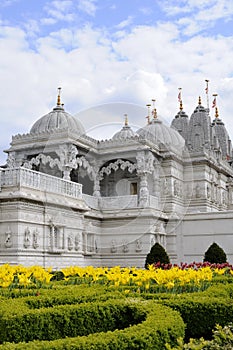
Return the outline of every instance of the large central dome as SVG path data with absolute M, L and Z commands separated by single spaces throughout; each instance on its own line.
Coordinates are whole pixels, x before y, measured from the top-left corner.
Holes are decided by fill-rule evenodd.
M 81 123 L 74 117 L 68 113 L 64 110 L 63 106 L 62 106 L 58 104 L 52 111 L 45 115 L 35 122 L 30 131 L 30 133 L 34 133 L 35 134 L 47 132 L 47 133 L 51 133 L 55 131 L 69 131 L 76 134 L 80 135 L 85 133 L 85 130 Z
M 164 124 L 163 124 L 161 120 L 154 118 L 153 120 L 149 122 L 146 126 L 142 128 L 137 131 L 137 134 L 142 137 L 153 142 L 155 144 L 159 145 L 161 144 L 167 146 L 172 146 L 180 149 L 184 147 L 185 143 L 185 141 L 183 137 L 175 130 Z

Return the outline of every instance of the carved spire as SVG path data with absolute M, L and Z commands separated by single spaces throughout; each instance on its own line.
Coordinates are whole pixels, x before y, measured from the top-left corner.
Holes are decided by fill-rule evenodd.
M 215 107 L 215 118 L 217 119 L 219 116 L 218 109 L 219 108 Z
M 201 105 L 201 97 L 199 95 L 198 104 L 199 105 Z

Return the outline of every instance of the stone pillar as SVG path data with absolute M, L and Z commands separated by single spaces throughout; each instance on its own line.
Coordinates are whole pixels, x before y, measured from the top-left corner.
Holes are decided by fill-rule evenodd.
M 227 187 L 226 185 L 228 194 L 228 199 L 226 199 L 226 204 L 228 208 L 228 209 L 232 209 L 233 207 L 233 182 L 230 180 L 228 180 Z
M 146 207 L 149 205 L 149 192 L 147 178 L 147 173 L 144 173 L 139 175 L 140 179 L 139 198 L 139 206 Z
M 70 181 L 71 180 L 70 175 L 72 168 L 70 167 L 65 167 L 63 171 L 63 179 L 65 180 L 69 180 Z
M 149 206 L 149 193 L 148 182 L 147 178 L 148 174 L 151 174 L 154 169 L 153 167 L 154 161 L 154 157 L 152 153 L 150 152 L 143 151 L 139 151 L 136 158 L 137 160 L 137 175 L 139 176 L 140 182 L 139 187 L 140 185 L 139 192 L 139 206 L 145 207 Z
M 96 177 L 94 179 L 94 185 L 93 192 L 93 196 L 98 197 L 100 197 L 101 196 L 100 191 L 100 180 L 98 175 L 96 175 Z

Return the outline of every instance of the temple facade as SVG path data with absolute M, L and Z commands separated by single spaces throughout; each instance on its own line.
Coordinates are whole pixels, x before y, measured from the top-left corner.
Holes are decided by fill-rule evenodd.
M 0 167 L 0 263 L 51 266 L 55 269 L 71 265 L 88 266 L 144 266 L 146 256 L 155 242 L 159 242 L 166 250 L 172 263 L 202 261 L 206 250 L 214 241 L 223 248 L 229 262 L 233 263 L 233 177 L 231 140 L 223 122 L 219 117 L 217 107 L 214 120 L 210 118 L 208 108 L 203 107 L 200 98 L 197 106 L 190 118 L 183 110 L 181 101 L 179 110 L 169 126 L 162 122 L 154 108 L 147 118 L 148 123 L 137 131 L 132 130 L 126 117 L 124 126 L 109 140 L 99 141 L 87 135 L 80 121 L 66 112 L 58 94 L 56 107 L 50 112 L 36 121 L 28 133 L 13 136 L 9 149 L 5 151 L 8 155 L 7 162 Z

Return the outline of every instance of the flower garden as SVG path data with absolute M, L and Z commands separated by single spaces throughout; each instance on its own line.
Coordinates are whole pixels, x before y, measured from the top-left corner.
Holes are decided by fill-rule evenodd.
M 112 349 L 116 350 L 133 349 L 170 350 L 193 349 L 229 349 L 233 349 L 233 335 L 231 325 L 233 314 L 233 267 L 229 264 L 192 263 L 178 265 L 150 265 L 148 269 L 138 269 L 134 267 L 123 268 L 116 266 L 111 268 L 103 267 L 95 268 L 91 266 L 85 267 L 72 266 L 58 271 L 54 271 L 37 266 L 29 267 L 4 265 L 0 266 L 0 350 L 26 349 Z M 227 345 L 223 345 L 224 340 Z

